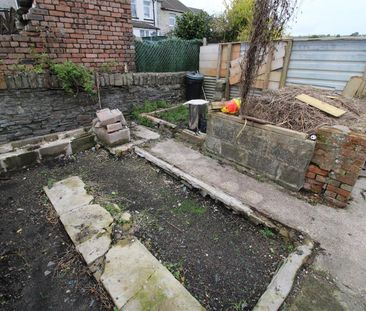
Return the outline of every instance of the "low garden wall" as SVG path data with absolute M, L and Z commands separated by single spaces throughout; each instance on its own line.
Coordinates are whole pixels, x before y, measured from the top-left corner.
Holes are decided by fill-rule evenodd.
M 0 143 L 1 143 L 73 129 L 82 126 L 89 126 L 99 106 L 96 98 L 92 98 L 82 92 L 76 96 L 67 93 L 62 89 L 56 77 L 44 74 L 26 73 L 12 75 L 7 75 L 0 83 Z M 146 101 L 163 100 L 175 103 L 182 102 L 185 98 L 184 77 L 185 73 L 132 73 L 122 74 L 118 73 L 110 74 L 100 74 L 101 100 L 103 108 L 117 108 L 128 115 L 134 105 L 142 104 Z
M 224 160 L 228 160 L 244 168 L 266 176 L 287 187 L 293 190 L 298 190 L 303 187 L 306 173 L 314 152 L 315 142 L 308 139 L 306 134 L 301 133 L 270 125 L 264 125 L 242 120 L 238 117 L 225 115 L 224 113 L 209 113 L 207 135 L 205 146 L 208 152 Z
M 322 194 L 327 201 L 339 207 L 345 207 L 351 196 L 352 189 L 356 182 L 363 166 L 366 160 L 366 135 L 353 132 L 344 126 L 334 126 L 332 127 L 323 127 L 318 130 L 317 135 L 317 141 L 314 154 L 306 176 L 306 181 L 304 188 L 309 190 L 315 193 Z

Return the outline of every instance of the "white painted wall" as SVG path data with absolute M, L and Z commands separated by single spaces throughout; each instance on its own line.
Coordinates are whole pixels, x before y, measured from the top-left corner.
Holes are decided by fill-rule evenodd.
M 160 27 L 159 25 L 161 35 L 165 35 L 175 29 L 174 28 L 174 27 L 169 26 L 169 19 L 170 15 L 174 15 L 175 17 L 183 15 L 181 14 L 183 13 L 169 11 L 165 10 L 160 10 L 159 23 Z

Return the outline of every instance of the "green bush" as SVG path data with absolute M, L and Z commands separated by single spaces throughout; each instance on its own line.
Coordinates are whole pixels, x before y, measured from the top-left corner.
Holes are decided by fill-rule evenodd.
M 82 65 L 75 64 L 71 61 L 67 61 L 61 64 L 51 64 L 51 70 L 58 78 L 61 81 L 63 89 L 67 92 L 72 94 L 76 94 L 80 92 L 80 91 L 84 91 L 90 95 L 95 95 L 94 86 L 94 79 L 93 72 Z

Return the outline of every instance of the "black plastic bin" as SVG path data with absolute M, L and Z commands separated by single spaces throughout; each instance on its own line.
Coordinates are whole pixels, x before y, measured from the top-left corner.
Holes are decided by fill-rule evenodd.
M 187 100 L 198 99 L 202 98 L 201 97 L 203 81 L 204 81 L 204 77 L 202 74 L 195 72 L 191 72 L 186 74 L 186 96 Z

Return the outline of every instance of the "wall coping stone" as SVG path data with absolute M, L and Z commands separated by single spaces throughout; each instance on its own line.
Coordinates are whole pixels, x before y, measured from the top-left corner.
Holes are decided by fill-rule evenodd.
M 215 114 L 215 116 L 233 121 L 237 123 L 245 124 L 246 123 L 249 125 L 265 130 L 269 131 L 274 132 L 295 138 L 297 138 L 302 140 L 307 139 L 308 135 L 305 133 L 300 132 L 292 130 L 269 124 L 261 124 L 256 122 L 250 121 L 246 121 L 246 120 L 234 115 L 230 115 L 220 112 L 209 112 Z
M 171 72 L 163 73 L 105 73 L 99 74 L 99 82 L 101 87 L 106 87 L 145 86 L 170 85 L 183 84 L 186 72 Z M 13 74 L 6 74 L 3 78 L 0 74 L 0 90 L 10 90 L 33 89 L 57 89 L 61 88 L 61 84 L 57 77 L 48 73 L 41 74 L 31 73 L 17 73 Z

